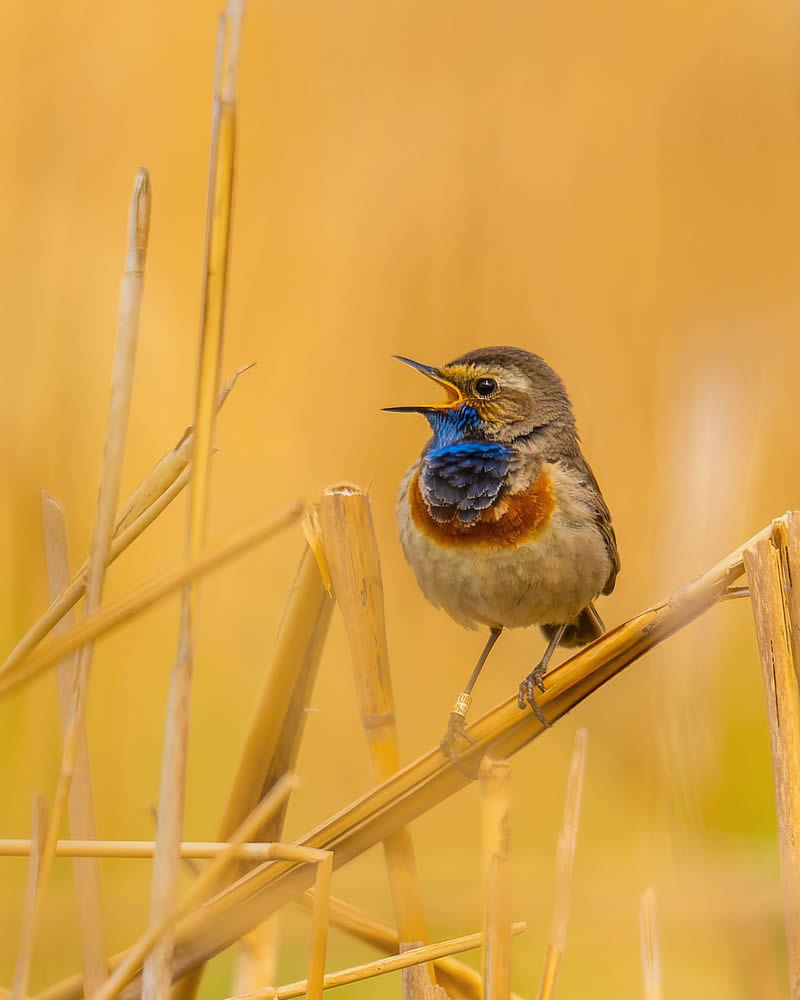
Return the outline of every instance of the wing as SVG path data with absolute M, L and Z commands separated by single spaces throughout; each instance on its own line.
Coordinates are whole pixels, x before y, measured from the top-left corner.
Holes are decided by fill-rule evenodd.
M 611 565 L 611 571 L 602 593 L 608 595 L 613 591 L 620 568 L 620 561 L 615 532 L 612 524 L 610 512 L 592 470 L 581 454 L 571 459 L 587 488 L 587 502 L 592 510 L 594 521 L 604 540 Z
M 485 442 L 463 442 L 427 452 L 423 458 L 420 480 L 422 493 L 434 519 L 441 521 L 449 521 L 457 517 L 462 523 L 469 524 L 476 520 L 480 514 L 499 500 L 502 495 L 510 461 L 508 450 L 503 445 Z

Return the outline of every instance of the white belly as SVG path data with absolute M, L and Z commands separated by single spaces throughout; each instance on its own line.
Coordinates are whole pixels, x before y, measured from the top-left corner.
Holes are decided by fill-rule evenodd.
M 400 538 L 405 555 L 425 596 L 463 626 L 474 628 L 477 624 L 508 627 L 525 627 L 537 624 L 558 624 L 570 622 L 602 591 L 610 572 L 610 562 L 603 538 L 592 519 L 591 512 L 573 497 L 569 482 L 560 481 L 557 468 L 550 471 L 554 489 L 555 509 L 547 525 L 534 539 L 516 548 L 496 548 L 487 546 L 443 545 L 421 532 L 411 519 L 408 491 L 415 470 L 412 466 L 401 485 L 397 509 Z

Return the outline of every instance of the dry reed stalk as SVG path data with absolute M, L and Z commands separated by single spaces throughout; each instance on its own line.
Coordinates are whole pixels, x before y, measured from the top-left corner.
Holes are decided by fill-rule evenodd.
M 550 671 L 545 680 L 546 690 L 538 699 L 550 722 L 556 721 L 638 658 L 711 608 L 743 571 L 743 548 L 772 533 L 771 525 L 697 579 L 676 591 L 667 599 L 617 627 Z M 464 768 L 444 757 L 438 747 L 408 765 L 402 771 L 346 807 L 298 841 L 303 846 L 334 851 L 334 868 L 340 867 L 423 814 L 471 781 Z M 275 863 L 255 869 L 179 925 L 173 973 L 177 978 L 213 956 L 310 886 L 309 873 L 298 867 Z M 482 757 L 486 752 L 506 758 L 543 733 L 541 725 L 531 712 L 519 712 L 515 694 L 474 722 L 467 731 L 475 743 L 466 756 Z M 73 976 L 45 990 L 36 1000 L 79 1000 L 80 979 Z M 136 996 L 136 983 L 123 995 Z
M 259 694 L 219 830 L 219 839 L 224 839 L 264 792 L 285 772 L 292 769 L 295 764 L 307 715 L 307 711 L 335 603 L 324 587 L 317 564 L 310 549 L 306 546 L 286 603 L 274 651 Z M 270 823 L 274 826 L 283 815 L 276 815 Z
M 162 457 L 133 493 L 120 508 L 115 522 L 114 533 L 108 556 L 109 566 L 160 515 L 179 494 L 189 481 L 191 448 L 194 437 L 193 425 L 189 425 L 173 448 Z M 87 562 L 84 563 L 68 584 L 55 596 L 46 610 L 29 628 L 12 650 L 0 668 L 0 677 L 13 670 L 78 602 L 85 593 Z M 251 364 L 237 370 L 222 389 L 217 400 L 217 410 L 221 408 L 241 374 L 251 368 Z
M 235 861 L 242 846 L 251 840 L 252 836 L 266 820 L 285 800 L 296 785 L 294 775 L 286 775 L 257 806 L 230 839 L 225 849 L 218 854 L 192 885 L 185 897 L 176 904 L 174 900 L 168 911 L 156 922 L 151 921 L 144 935 L 127 951 L 123 960 L 117 964 L 111 975 L 94 996 L 92 1000 L 113 1000 L 142 963 L 163 934 L 167 933 L 181 916 L 202 904 L 227 868 Z M 160 995 L 167 996 L 167 990 Z M 319 856 L 323 852 L 314 852 Z
M 800 578 L 800 519 L 794 514 L 775 523 L 772 537 L 760 540 L 745 552 L 745 563 L 750 589 L 767 703 L 767 713 L 775 790 L 778 835 L 784 900 L 784 914 L 791 997 L 800 997 L 800 700 L 797 682 L 797 665 L 793 660 L 793 635 L 798 623 L 790 618 L 798 609 L 789 588 L 791 580 Z
M 797 565 L 800 561 L 800 512 L 790 512 L 773 522 L 773 542 L 780 552 L 781 564 L 781 581 L 786 603 L 791 646 L 796 676 L 800 685 L 800 577 L 796 571 Z
M 93 534 L 88 562 L 86 592 L 86 616 L 96 611 L 101 605 L 109 545 L 112 534 L 119 489 L 132 390 L 150 216 L 151 192 L 148 172 L 142 168 L 137 173 L 129 213 L 126 265 L 121 284 L 118 331 L 112 373 L 102 472 Z M 79 746 L 84 736 L 89 677 L 94 644 L 91 640 L 79 649 L 64 734 L 61 766 L 39 867 L 33 921 L 33 936 L 36 931 L 53 864 L 55 845 L 69 794 Z M 104 968 L 93 963 L 83 970 L 91 979 L 92 990 L 96 989 L 104 980 Z
M 582 727 L 576 733 L 569 773 L 563 819 L 557 847 L 556 864 L 556 880 L 551 939 L 546 956 L 544 973 L 538 996 L 539 1000 L 550 1000 L 555 994 L 560 964 L 566 945 L 566 936 L 570 905 L 570 899 L 583 787 L 588 739 L 588 731 Z
M 481 946 L 483 936 L 480 932 L 437 943 L 414 948 L 394 956 L 352 967 L 326 975 L 323 984 L 323 989 L 329 989 L 362 981 L 424 963 L 432 963 L 439 958 L 472 950 Z M 227 1000 L 288 1000 L 305 995 L 309 984 L 304 980 L 274 988 L 269 988 L 236 997 Z M 512 924 L 512 934 L 517 935 L 525 931 L 527 925 L 523 922 Z
M 244 0 L 231 0 L 220 23 L 214 91 L 201 323 L 195 402 L 195 439 L 192 453 L 193 473 L 189 494 L 186 556 L 198 555 L 203 545 L 207 516 L 211 459 L 216 411 L 215 403 L 220 380 L 228 267 L 235 144 L 235 87 Z M 159 926 L 170 909 L 177 887 L 180 868 L 179 847 L 183 831 L 192 677 L 193 673 L 195 601 L 190 582 L 183 588 L 178 649 L 170 680 L 157 825 L 157 847 L 152 871 L 150 923 Z M 169 968 L 173 944 L 171 929 L 163 933 L 144 965 L 142 1000 L 157 1000 L 166 995 L 171 979 Z
M 155 841 L 59 840 L 56 845 L 56 857 L 87 858 L 146 859 L 154 857 Z M 313 864 L 328 856 L 326 852 L 273 842 L 259 842 L 243 842 L 234 852 L 237 859 L 262 862 L 277 859 Z M 180 857 L 188 859 L 213 859 L 219 854 L 230 849 L 230 842 L 190 842 L 181 842 Z M 0 857 L 27 857 L 34 850 L 34 842 L 29 839 L 0 839 Z
M 656 919 L 656 905 L 655 894 L 652 888 L 648 888 L 641 896 L 640 905 L 640 921 L 641 955 L 644 989 L 644 1000 L 661 1000 L 662 995 L 661 982 L 661 972 Z
M 75 859 L 73 863 L 85 993 L 89 994 L 101 984 L 108 974 L 105 958 L 106 953 L 99 868 L 95 859 Z M 96 834 L 87 729 L 82 727 L 77 736 L 73 777 L 68 798 L 68 816 L 70 833 L 74 838 L 93 840 Z M 50 591 L 53 598 L 64 589 L 70 579 L 65 512 L 63 506 L 51 495 L 42 493 L 43 530 Z M 77 679 L 77 654 L 72 654 L 59 664 L 57 670 L 62 729 L 65 737 L 69 727 L 73 692 Z M 70 627 L 74 620 L 73 612 L 69 612 L 56 627 L 56 633 Z
M 306 992 L 307 1000 L 321 1000 L 324 986 L 328 934 L 330 891 L 333 869 L 333 854 L 328 852 L 325 858 L 318 863 L 315 884 L 315 906 L 312 912 L 312 936 Z
M 367 495 L 356 486 L 342 485 L 325 490 L 321 497 L 318 514 L 325 557 L 337 602 L 342 612 L 353 662 L 361 721 L 369 747 L 373 770 L 378 783 L 397 773 L 399 755 L 386 633 L 382 582 L 376 539 Z M 402 949 L 425 942 L 426 933 L 422 902 L 411 835 L 408 829 L 400 828 L 387 837 L 383 844 L 394 911 Z M 431 966 L 428 970 L 431 982 L 436 982 Z
M 232 989 L 233 994 L 252 992 L 265 983 L 274 982 L 277 976 L 278 951 L 280 927 L 278 914 L 275 914 L 242 937 L 239 942 Z
M 332 614 L 334 602 L 325 587 L 311 547 L 306 547 L 286 603 L 274 651 L 260 691 L 218 833 L 219 839 L 225 840 L 259 800 L 284 773 L 294 769 L 304 729 L 309 704 Z M 201 966 L 173 988 L 173 1000 L 187 1000 L 195 995 L 202 973 Z M 281 808 L 270 821 L 269 828 L 258 833 L 267 840 L 280 840 L 285 810 Z
M 510 1000 L 511 980 L 511 877 L 510 844 L 511 768 L 507 761 L 496 761 L 484 756 L 480 766 L 482 833 L 482 875 L 485 904 L 482 956 L 482 973 L 485 1000 Z
M 38 885 L 42 858 L 48 823 L 48 806 L 44 796 L 38 795 L 34 797 L 32 821 L 32 836 L 27 879 L 22 916 L 20 922 L 20 939 L 11 992 L 11 1000 L 25 1000 L 34 946 Z
M 61 636 L 47 643 L 43 649 L 33 653 L 7 674 L 0 675 L 0 696 L 7 694 L 29 681 L 87 642 L 95 639 L 150 607 L 179 588 L 188 581 L 216 569 L 227 561 L 247 552 L 298 520 L 303 508 L 296 504 L 277 517 L 258 521 L 242 529 L 222 542 L 209 547 L 198 555 L 187 559 L 172 569 L 155 577 L 136 590 L 114 602 L 110 602 L 97 612 L 83 620 Z
M 389 954 L 399 953 L 399 939 L 396 930 L 379 922 L 375 918 L 349 903 L 331 896 L 329 910 L 330 924 L 360 941 Z M 437 977 L 448 993 L 469 1000 L 483 1000 L 483 984 L 480 974 L 468 966 L 452 958 L 442 958 L 434 963 Z M 297 901 L 305 907 L 311 907 L 314 903 L 313 890 L 306 890 Z M 520 1000 L 513 992 L 511 1000 Z

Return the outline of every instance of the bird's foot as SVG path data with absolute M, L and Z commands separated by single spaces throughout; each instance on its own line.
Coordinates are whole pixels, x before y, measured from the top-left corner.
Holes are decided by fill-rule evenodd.
M 475 741 L 467 734 L 464 717 L 458 713 L 451 711 L 447 729 L 440 742 L 440 749 L 449 759 L 454 761 L 459 757 L 460 751 L 467 749 L 471 746 L 475 745 Z
M 545 691 L 543 680 L 547 664 L 541 661 L 519 686 L 518 699 L 518 708 L 523 711 L 529 704 L 539 722 L 546 728 L 550 728 L 550 724 L 544 716 L 536 701 L 535 692 L 537 687 L 541 692 Z

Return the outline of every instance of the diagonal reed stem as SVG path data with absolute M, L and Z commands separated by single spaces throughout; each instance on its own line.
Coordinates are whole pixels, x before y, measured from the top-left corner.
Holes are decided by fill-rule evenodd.
M 483 936 L 480 932 L 445 941 L 408 950 L 398 955 L 342 970 L 326 976 L 323 985 L 325 990 L 362 981 L 423 963 L 431 963 L 438 958 L 468 951 L 481 946 Z M 270 988 L 228 999 L 231 1000 L 290 1000 L 307 994 L 308 981 L 304 980 L 276 988 Z M 524 932 L 527 926 L 523 921 L 512 925 L 512 934 L 516 935 Z
M 217 568 L 226 562 L 249 551 L 297 521 L 302 513 L 302 506 L 295 504 L 276 517 L 264 518 L 254 523 L 154 578 L 126 596 L 108 604 L 20 663 L 14 670 L 0 676 L 0 697 L 27 683 L 90 640 L 94 640 L 124 622 L 141 613 L 191 580 Z
M 235 861 L 242 846 L 251 840 L 253 835 L 275 810 L 279 808 L 296 785 L 296 781 L 292 775 L 287 775 L 276 784 L 235 832 L 224 850 L 217 854 L 212 861 L 194 883 L 184 899 L 176 904 L 173 899 L 168 909 L 156 922 L 151 922 L 146 932 L 128 952 L 99 991 L 94 995 L 93 1000 L 113 1000 L 162 936 L 170 931 L 181 916 L 202 904 L 221 876 Z
M 158 517 L 189 482 L 191 449 L 194 438 L 194 427 L 190 424 L 172 449 L 163 455 L 130 497 L 123 503 L 118 512 L 108 556 L 108 566 Z M 84 563 L 68 584 L 52 600 L 51 604 L 29 628 L 9 654 L 0 668 L 0 678 L 18 666 L 85 594 L 88 562 Z M 250 369 L 252 363 L 237 370 L 222 389 L 217 399 L 217 407 L 219 411 L 242 373 Z

